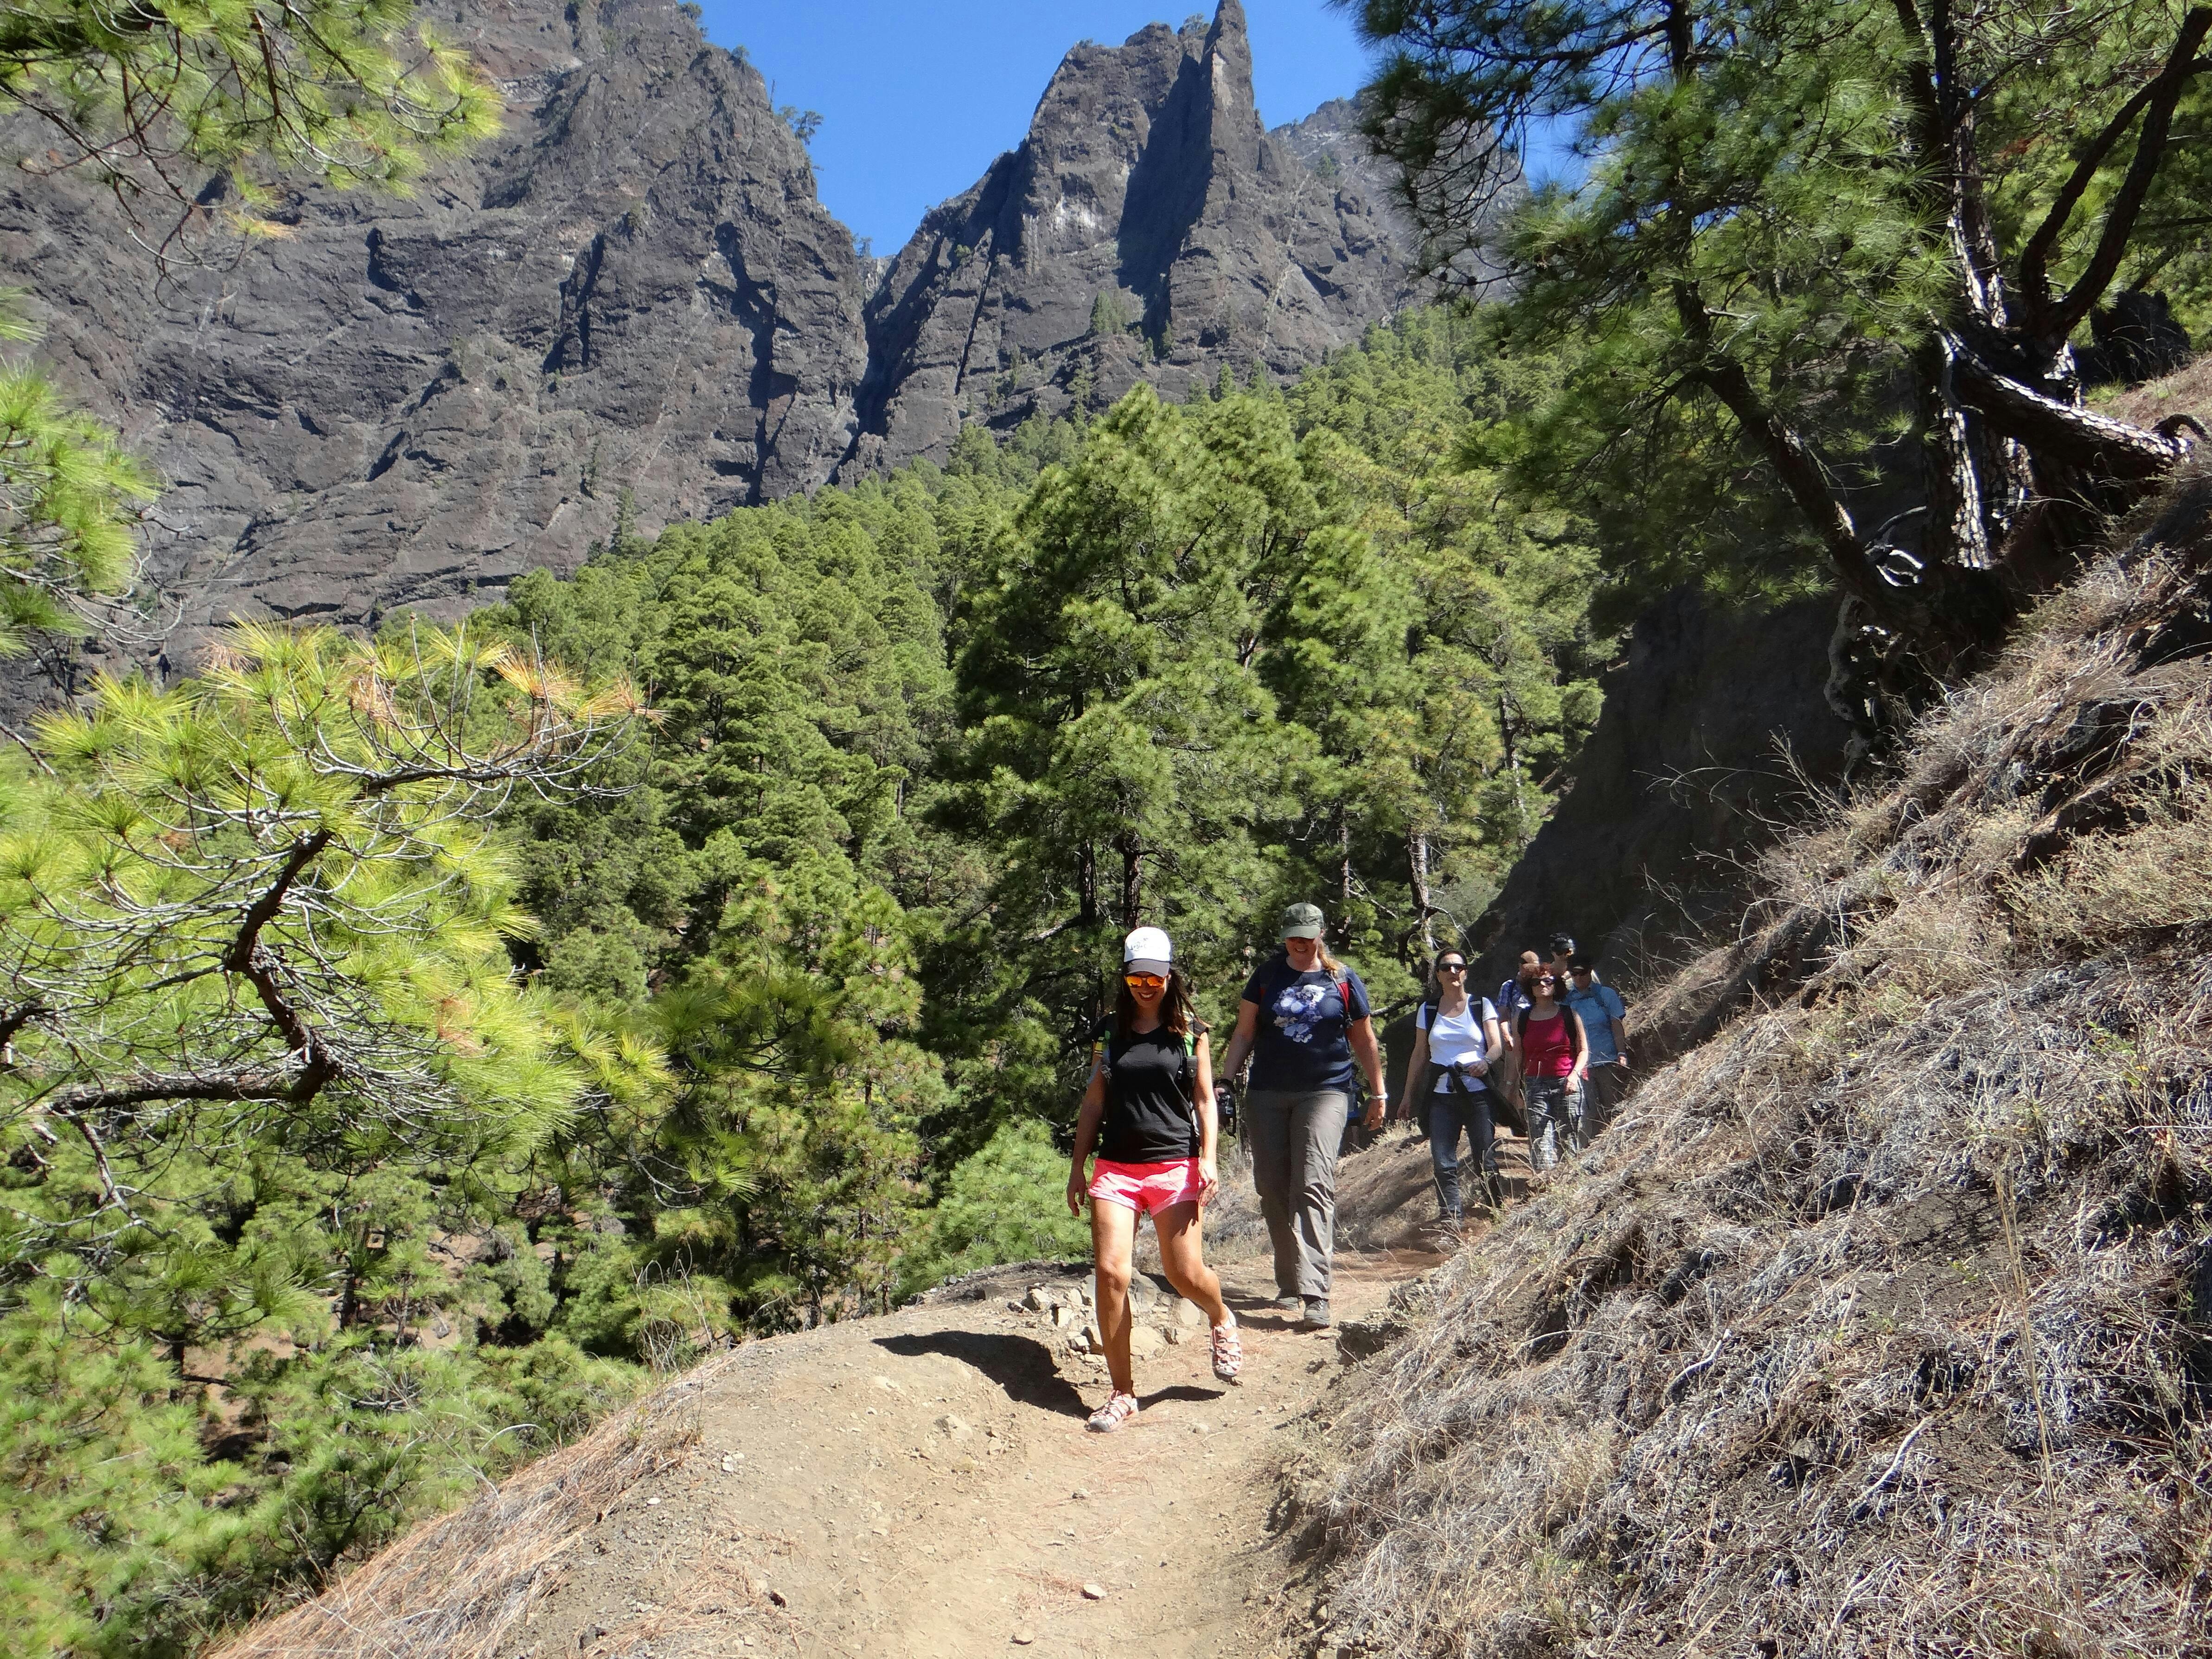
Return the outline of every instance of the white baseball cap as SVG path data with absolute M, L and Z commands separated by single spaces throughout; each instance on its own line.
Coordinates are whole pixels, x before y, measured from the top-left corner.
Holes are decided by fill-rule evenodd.
M 1124 967 L 1127 971 L 1155 973 L 1165 976 L 1172 972 L 1173 957 L 1171 941 L 1164 931 L 1156 927 L 1144 927 L 1133 930 L 1126 937 L 1124 949 Z

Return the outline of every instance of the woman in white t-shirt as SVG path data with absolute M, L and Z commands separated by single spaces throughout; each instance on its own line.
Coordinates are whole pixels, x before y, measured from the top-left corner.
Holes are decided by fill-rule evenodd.
M 1426 1066 L 1434 1066 L 1431 1091 L 1415 1109 L 1424 1107 L 1442 1220 L 1455 1225 L 1465 1218 L 1457 1147 L 1463 1130 L 1494 1203 L 1498 1202 L 1492 1098 L 1486 1076 L 1504 1048 L 1496 1007 L 1486 999 L 1471 999 L 1466 990 L 1467 965 L 1462 954 L 1448 949 L 1437 963 L 1436 995 L 1417 1013 L 1415 1043 L 1408 1076 L 1419 1080 Z

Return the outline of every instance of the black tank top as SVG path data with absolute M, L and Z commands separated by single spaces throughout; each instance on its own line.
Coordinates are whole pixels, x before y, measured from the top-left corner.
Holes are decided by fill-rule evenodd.
M 1094 1034 L 1106 1081 L 1106 1101 L 1097 1152 L 1099 1157 L 1116 1163 L 1167 1163 L 1196 1158 L 1200 1151 L 1200 1134 L 1192 1096 L 1196 1073 L 1194 1039 L 1178 1036 L 1164 1026 L 1123 1040 L 1115 1036 L 1115 1021 L 1108 1020 Z

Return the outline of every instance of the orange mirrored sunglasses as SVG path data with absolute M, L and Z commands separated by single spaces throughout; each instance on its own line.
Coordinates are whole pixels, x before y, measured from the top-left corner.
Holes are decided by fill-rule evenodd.
M 1124 975 L 1125 983 L 1133 988 L 1146 989 L 1164 988 L 1168 981 L 1163 975 L 1147 973 L 1133 973 Z

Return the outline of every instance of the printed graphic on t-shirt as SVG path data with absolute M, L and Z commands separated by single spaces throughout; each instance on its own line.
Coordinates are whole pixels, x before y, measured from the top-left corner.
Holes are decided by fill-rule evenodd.
M 1316 1025 L 1324 1018 L 1321 1005 L 1335 988 L 1332 985 L 1293 984 L 1285 988 L 1276 998 L 1274 1011 L 1276 1026 L 1290 1039 L 1303 1043 L 1312 1043 Z

